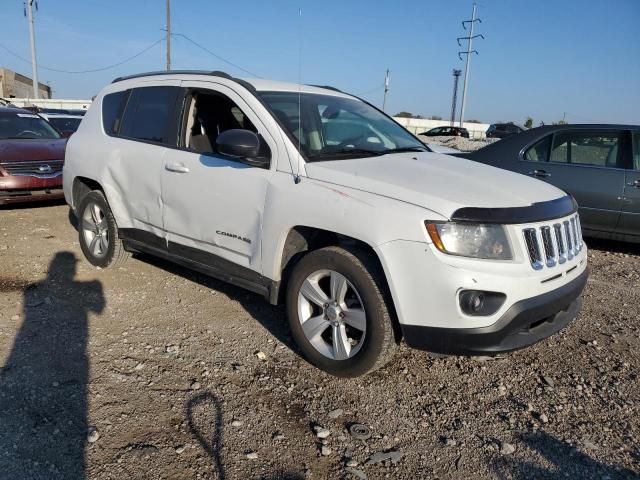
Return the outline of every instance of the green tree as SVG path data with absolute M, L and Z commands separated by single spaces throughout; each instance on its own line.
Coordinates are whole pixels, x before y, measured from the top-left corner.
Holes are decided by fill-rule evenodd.
M 532 128 L 533 124 L 533 120 L 531 117 L 527 117 L 526 121 L 524 123 L 524 127 L 530 129 L 528 128 Z
M 414 116 L 412 113 L 404 111 L 402 111 L 393 116 L 403 118 L 414 118 Z

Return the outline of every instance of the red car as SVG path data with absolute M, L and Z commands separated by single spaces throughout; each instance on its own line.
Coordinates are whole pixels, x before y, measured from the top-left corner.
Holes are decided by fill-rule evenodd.
M 62 183 L 62 172 L 66 139 L 42 117 L 26 110 L 16 108 L 0 107 L 0 205 L 32 201 L 63 198 Z

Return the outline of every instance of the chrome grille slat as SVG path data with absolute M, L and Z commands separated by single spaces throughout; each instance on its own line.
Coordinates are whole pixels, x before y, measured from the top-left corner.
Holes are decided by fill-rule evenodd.
M 532 267 L 536 270 L 555 267 L 573 259 L 582 249 L 584 245 L 578 214 L 555 223 L 533 227 L 525 227 L 522 231 L 528 256 Z
M 544 226 L 539 229 L 539 233 L 542 246 L 543 244 L 545 254 L 546 264 L 549 268 L 556 264 L 556 255 L 549 226 Z
M 27 161 L 5 162 L 0 162 L 0 168 L 1 168 L 11 175 L 34 176 L 47 176 L 56 175 L 62 172 L 64 160 L 51 160 L 43 161 Z

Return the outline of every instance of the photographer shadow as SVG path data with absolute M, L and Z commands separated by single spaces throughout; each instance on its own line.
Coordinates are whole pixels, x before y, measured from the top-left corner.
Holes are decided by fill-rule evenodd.
M 0 477 L 18 479 L 85 479 L 85 448 L 87 436 L 87 392 L 89 361 L 86 350 L 88 334 L 88 316 L 90 312 L 101 313 L 106 305 L 100 281 L 79 282 L 75 280 L 77 259 L 72 252 L 58 252 L 51 261 L 46 280 L 25 286 L 23 294 L 23 322 L 0 374 Z

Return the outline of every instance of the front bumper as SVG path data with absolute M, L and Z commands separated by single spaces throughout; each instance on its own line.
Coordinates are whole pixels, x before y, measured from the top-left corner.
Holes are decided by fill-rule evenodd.
M 577 278 L 559 288 L 537 296 L 522 300 L 514 304 L 503 314 L 499 320 L 490 326 L 474 328 L 448 328 L 411 325 L 401 325 L 405 342 L 411 347 L 443 354 L 467 355 L 493 353 L 515 350 L 531 345 L 558 332 L 571 322 L 579 313 L 582 303 L 580 296 L 587 282 L 588 271 L 586 268 Z

